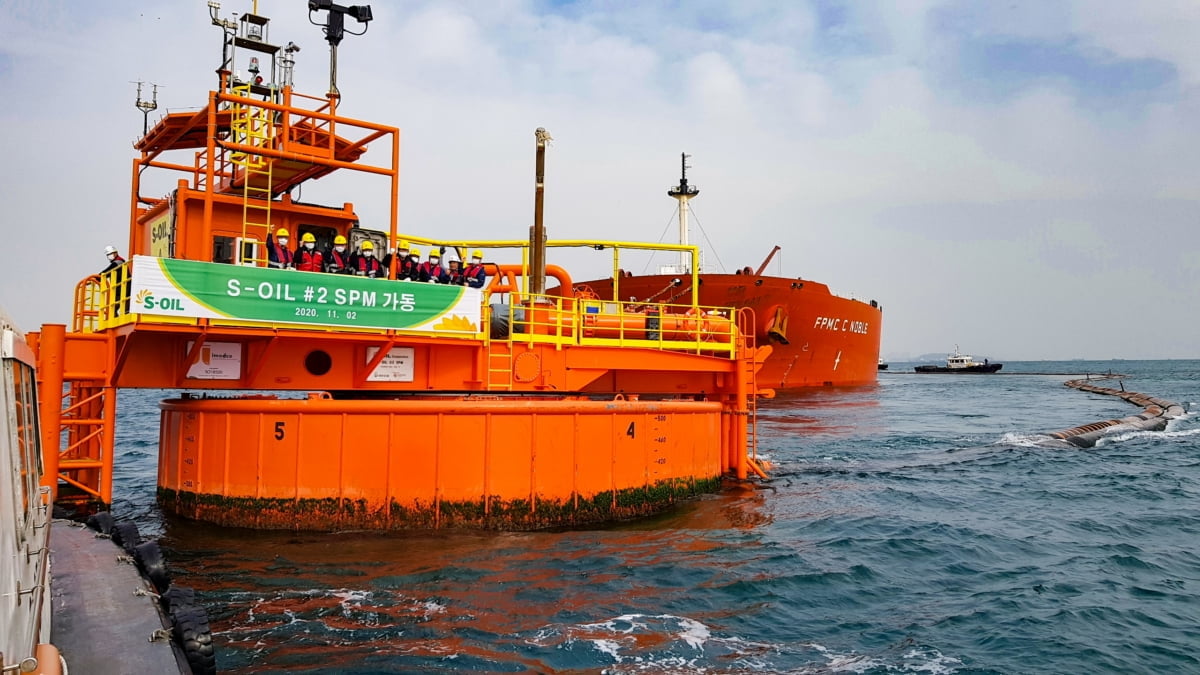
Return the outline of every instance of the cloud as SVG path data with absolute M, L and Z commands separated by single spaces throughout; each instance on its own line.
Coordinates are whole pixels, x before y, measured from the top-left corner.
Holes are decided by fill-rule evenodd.
M 338 52 L 343 114 L 401 126 L 400 224 L 405 231 L 461 237 L 522 238 L 531 220 L 533 128 L 544 125 L 555 137 L 548 162 L 546 216 L 553 236 L 655 239 L 673 236 L 673 203 L 663 192 L 678 179 L 679 152 L 692 153 L 690 178 L 703 189 L 694 206 L 697 239 L 713 244 L 707 259 L 732 268 L 758 264 L 775 243 L 785 247 L 771 271 L 827 282 L 836 290 L 885 304 L 884 355 L 945 350 L 952 343 L 1009 358 L 1195 356 L 1200 320 L 1179 309 L 1196 302 L 1200 232 L 1196 227 L 1199 90 L 1196 86 L 1198 11 L 1193 3 L 909 3 L 531 2 L 418 2 L 378 6 L 366 36 L 346 38 Z M 220 40 L 203 4 L 26 3 L 0 5 L 0 87 L 20 94 L 2 111 L 8 155 L 0 188 L 8 212 L 4 232 L 22 239 L 52 231 L 56 265 L 21 256 L 3 270 L 3 287 L 39 290 L 0 298 L 22 326 L 66 321 L 74 283 L 103 264 L 101 248 L 127 239 L 130 144 L 142 127 L 130 80 L 159 83 L 160 111 L 198 106 L 214 83 Z M 272 6 L 271 38 L 303 45 L 295 76 L 302 90 L 319 94 L 326 86 L 327 46 L 302 9 Z M 386 224 L 390 199 L 386 186 L 335 175 L 303 186 L 305 200 L 354 204 L 367 224 Z M 1060 316 L 1063 307 L 1079 308 L 1101 325 L 1114 306 L 1134 317 L 1125 330 L 1085 330 Z M 570 260 L 575 277 L 604 274 L 607 261 L 581 253 Z M 171 183 L 149 181 L 147 194 L 162 194 Z

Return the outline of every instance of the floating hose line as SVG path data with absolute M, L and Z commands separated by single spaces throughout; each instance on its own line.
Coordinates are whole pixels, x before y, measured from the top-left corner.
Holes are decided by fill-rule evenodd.
M 1145 431 L 1158 431 L 1164 429 L 1170 420 L 1182 416 L 1186 410 L 1181 404 L 1136 392 L 1126 391 L 1122 380 L 1120 389 L 1098 386 L 1091 383 L 1095 381 L 1089 375 L 1088 378 L 1071 380 L 1064 383 L 1068 387 L 1097 394 L 1117 397 L 1143 408 L 1143 413 L 1118 419 L 1100 421 L 1050 433 L 1049 436 L 1068 442 L 1077 447 L 1086 448 L 1095 446 L 1098 440 L 1107 433 L 1110 428 L 1119 426 L 1125 429 Z M 1120 379 L 1123 375 L 1101 375 L 1098 380 Z

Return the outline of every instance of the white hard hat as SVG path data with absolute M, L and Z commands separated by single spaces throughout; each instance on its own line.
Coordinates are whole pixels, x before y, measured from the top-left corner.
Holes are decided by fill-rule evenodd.
M 117 249 L 114 246 L 110 245 L 105 247 L 104 252 L 106 255 L 113 254 L 117 253 Z

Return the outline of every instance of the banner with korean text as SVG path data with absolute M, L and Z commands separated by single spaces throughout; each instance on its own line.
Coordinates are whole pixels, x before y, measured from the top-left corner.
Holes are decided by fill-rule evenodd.
M 480 329 L 482 294 L 481 290 L 458 286 L 365 278 L 353 276 L 241 266 L 138 255 L 133 257 L 130 291 L 131 312 L 146 315 L 365 328 L 425 331 L 440 333 L 476 334 Z

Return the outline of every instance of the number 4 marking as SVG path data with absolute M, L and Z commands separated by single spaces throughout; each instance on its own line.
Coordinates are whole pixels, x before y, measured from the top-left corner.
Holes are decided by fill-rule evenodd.
M 630 438 L 635 438 L 635 423 L 631 422 L 628 427 L 626 433 Z

